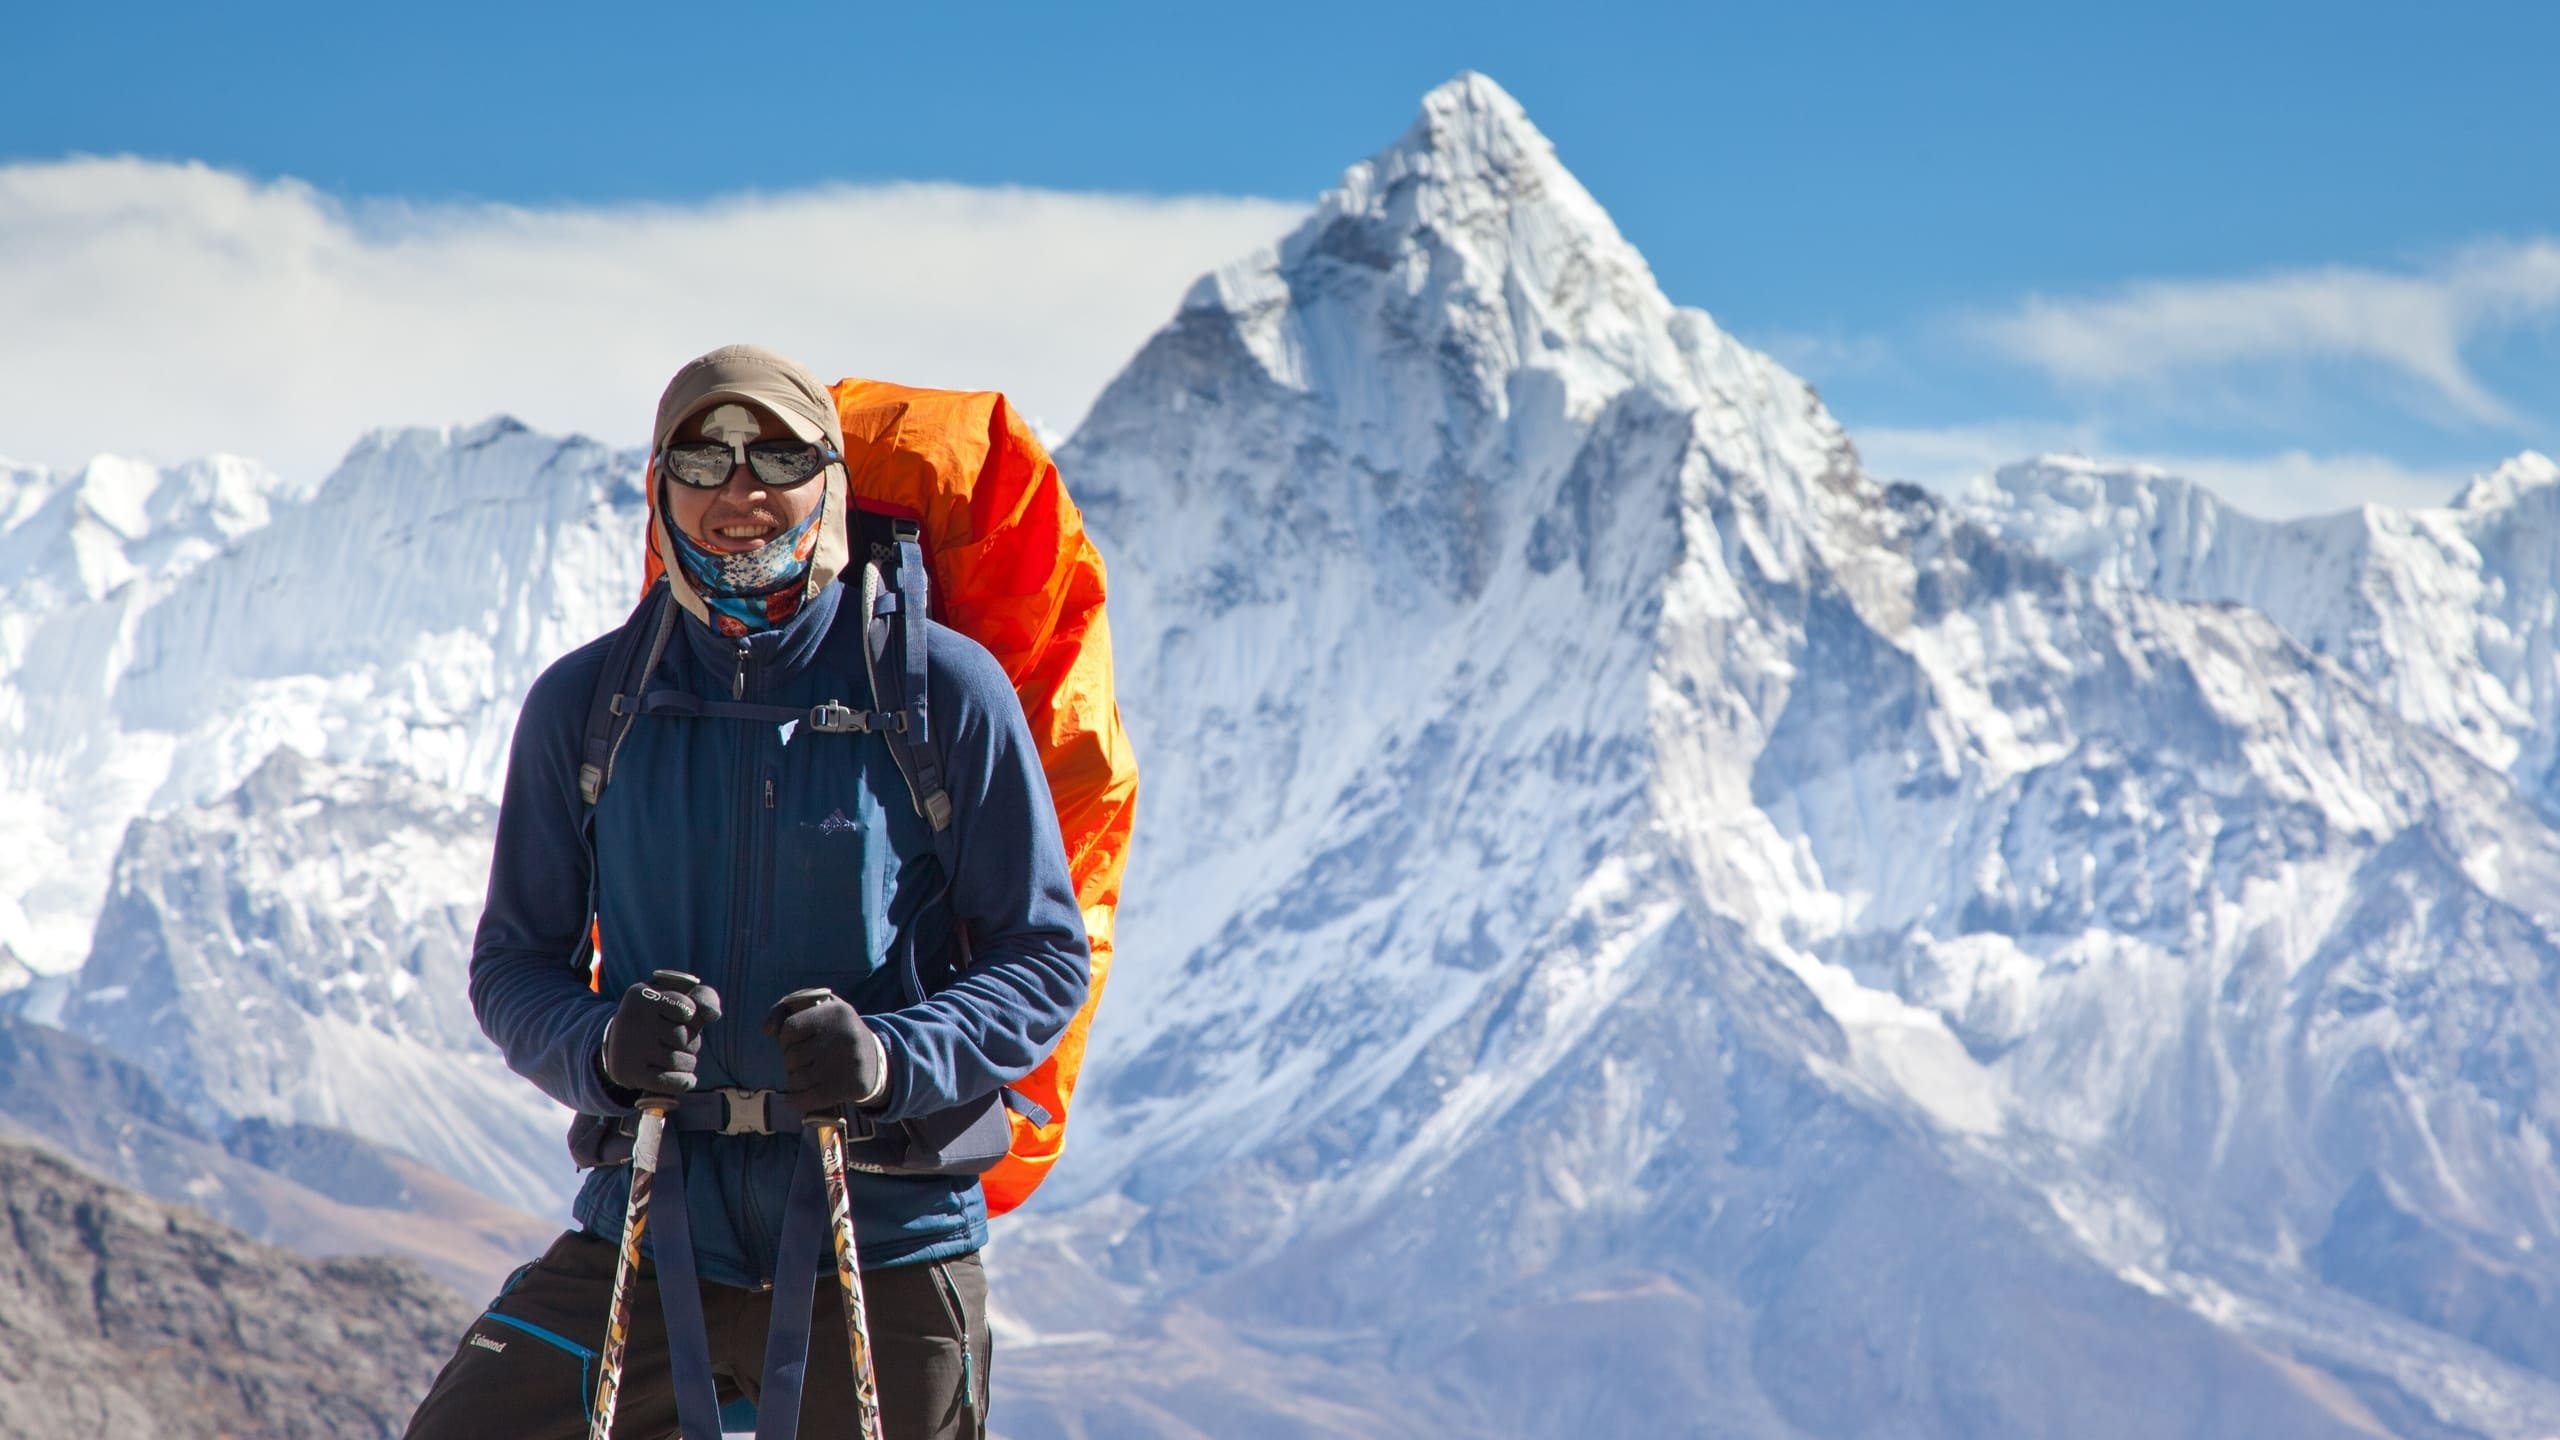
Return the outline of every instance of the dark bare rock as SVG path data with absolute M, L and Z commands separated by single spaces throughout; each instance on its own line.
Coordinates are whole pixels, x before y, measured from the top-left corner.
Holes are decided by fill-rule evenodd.
M 32 1141 L 116 1185 L 201 1211 L 227 1227 L 313 1257 L 391 1253 L 421 1260 L 435 1277 L 468 1297 L 488 1296 L 513 1267 L 539 1253 L 560 1224 L 501 1205 L 418 1162 L 339 1131 L 251 1119 L 216 1134 L 189 1115 L 141 1068 L 82 1037 L 19 1017 L 0 1014 L 0 1137 Z
M 473 1310 L 413 1262 L 384 1258 L 312 1260 L 254 1241 L 193 1213 L 106 1184 L 37 1149 L 0 1141 L 0 1197 L 9 1225 L 0 1242 L 0 1435 L 139 1440 L 396 1436 Z

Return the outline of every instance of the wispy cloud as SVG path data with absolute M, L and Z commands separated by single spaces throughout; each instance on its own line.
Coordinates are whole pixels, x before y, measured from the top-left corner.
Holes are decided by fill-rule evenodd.
M 1839 331 L 1821 332 L 1770 331 L 1753 333 L 1742 338 L 1806 379 L 1821 385 L 1843 377 L 1869 374 L 1887 369 L 1896 360 L 1892 347 L 1880 336 L 1854 335 Z
M 347 206 L 294 181 L 263 182 L 197 165 L 89 159 L 0 167 L 0 455 L 63 466 L 108 449 L 167 461 L 217 450 L 253 455 L 290 472 L 324 471 L 363 429 L 385 424 L 474 421 L 503 410 L 538 426 L 637 442 L 666 374 L 692 353 L 743 338 L 793 353 L 824 375 L 872 374 L 920 384 L 1002 388 L 1053 431 L 1072 425 L 1111 375 L 1171 313 L 1190 279 L 1280 234 L 1302 207 L 1251 198 L 1159 199 L 936 185 L 849 187 L 711 197 L 697 204 L 535 209 L 493 205 Z
M 2473 372 L 2464 352 L 2489 333 L 2560 318 L 2560 242 L 2546 238 L 2478 245 L 2429 270 L 2401 274 L 2346 266 L 2225 279 L 2140 282 L 2107 296 L 2088 298 L 2031 297 L 2006 314 L 1974 317 L 1966 327 L 2002 354 L 2036 367 L 2058 382 L 2079 387 L 2174 387 L 2181 382 L 2219 378 L 2240 367 L 2346 361 L 2374 365 L 2403 382 L 2414 408 L 2438 410 L 2461 422 L 2513 425 L 2521 418 Z

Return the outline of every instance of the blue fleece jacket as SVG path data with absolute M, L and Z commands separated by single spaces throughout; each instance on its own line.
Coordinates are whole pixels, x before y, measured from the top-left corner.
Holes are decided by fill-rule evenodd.
M 535 682 L 515 730 L 485 910 L 474 941 L 469 990 L 480 1023 L 513 1068 L 560 1102 L 586 1114 L 630 1115 L 603 1083 L 597 1062 L 603 1031 L 624 988 L 663 967 L 694 973 L 719 990 L 725 1009 L 702 1046 L 697 1087 L 781 1088 L 782 1058 L 759 1026 L 773 1001 L 796 989 L 825 984 L 856 1006 L 886 1046 L 889 1086 L 877 1120 L 905 1120 L 983 1096 L 1030 1071 L 1047 1053 L 1087 994 L 1089 950 L 1038 753 L 1006 676 L 981 645 L 936 624 L 927 644 L 929 715 L 943 755 L 960 846 L 947 897 L 929 833 L 882 738 L 741 720 L 643 715 L 632 724 L 600 803 L 589 811 L 576 788 L 581 733 L 611 635 L 566 655 Z M 686 613 L 651 687 L 799 709 L 831 700 L 873 709 L 860 632 L 841 584 L 827 586 L 782 627 L 738 640 L 722 637 Z M 695 1253 L 703 1279 L 742 1287 L 768 1284 L 798 1136 L 682 1134 Z M 849 1196 L 865 1267 L 950 1258 L 985 1243 L 985 1201 L 974 1178 L 852 1175 Z M 618 1239 L 630 1172 L 621 1165 L 590 1172 L 575 1203 L 576 1218 L 601 1237 Z M 588 929 L 590 893 L 601 929 L 602 993 L 572 966 Z M 912 940 L 915 975 L 899 962 Z

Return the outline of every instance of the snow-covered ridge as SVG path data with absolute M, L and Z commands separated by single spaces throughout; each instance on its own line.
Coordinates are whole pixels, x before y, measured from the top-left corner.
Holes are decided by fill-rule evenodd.
M 521 696 L 550 660 L 619 622 L 638 586 L 642 518 L 637 459 L 583 439 L 540 436 L 503 417 L 474 426 L 368 434 L 323 484 L 297 488 L 245 462 L 221 460 L 157 471 L 105 459 L 69 476 L 16 473 L 0 580 L 10 605 L 0 630 L 0 827 L 29 841 L 0 882 L 0 967 L 36 987 L 17 1002 L 129 1056 L 213 1115 L 302 1121 L 355 1129 L 512 1204 L 550 1211 L 563 1186 L 556 1107 L 507 1072 L 467 1014 L 461 969 L 485 881 L 489 818 Z M 246 1031 L 229 1021 L 240 1006 L 260 1016 Z
M 494 797 L 517 704 L 542 665 L 618 621 L 640 573 L 638 461 L 586 440 L 539 436 L 503 418 L 465 429 L 388 431 L 365 437 L 326 482 L 304 493 L 239 462 L 210 462 L 159 475 L 103 461 L 69 480 L 23 486 L 46 493 L 8 533 L 12 608 L 0 640 L 0 824 L 34 839 L 41 862 L 0 876 L 0 941 L 40 973 L 61 972 L 85 955 L 113 850 L 131 819 L 224 796 L 277 748 L 382 768 L 462 792 Z
M 2240 603 L 2268 615 L 2303 644 L 2363 677 L 2405 718 L 2439 732 L 2504 772 L 2545 806 L 2560 806 L 2560 589 L 2560 463 L 2527 451 L 2471 482 L 2449 508 L 2405 509 L 2372 505 L 2337 514 L 2272 523 L 2237 511 L 2207 490 L 2156 468 L 2104 464 L 2073 456 L 2048 456 L 2007 466 L 1977 484 L 1964 501 L 1968 514 L 1994 532 L 2035 548 L 2093 579 L 2187 601 Z
M 2526 451 L 2504 462 L 2490 472 L 2474 478 L 2454 501 L 2455 508 L 2467 511 L 2482 512 L 2517 504 L 2536 491 L 2560 484 L 2560 462 L 2535 451 Z
M 221 455 L 166 468 L 113 456 L 100 456 L 76 472 L 57 472 L 0 461 L 0 605 L 16 617 L 75 601 L 94 601 L 136 577 L 168 582 L 270 521 L 277 509 L 306 501 L 313 486 L 292 482 L 247 459 Z
M 47 1017 L 142 1064 L 208 1128 L 250 1117 L 339 1128 L 410 1155 L 488 1195 L 537 1213 L 555 1213 L 570 1189 L 557 1106 L 510 1072 L 480 1034 L 467 998 L 466 967 L 494 836 L 494 807 L 376 766 L 329 766 L 280 749 L 222 801 L 134 822 L 120 847 L 91 954 Z

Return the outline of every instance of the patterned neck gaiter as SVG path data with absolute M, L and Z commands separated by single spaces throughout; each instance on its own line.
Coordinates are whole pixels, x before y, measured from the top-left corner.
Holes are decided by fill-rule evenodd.
M 677 557 L 694 589 L 703 599 L 720 634 L 733 638 L 770 629 L 788 620 L 799 609 L 826 507 L 823 500 L 802 522 L 753 551 L 739 554 L 716 554 L 701 547 L 672 522 L 662 504 L 661 513 Z

